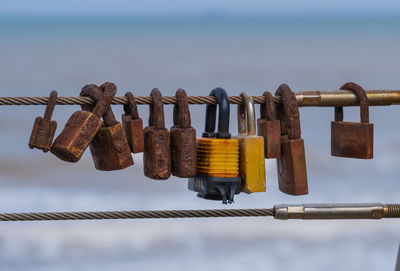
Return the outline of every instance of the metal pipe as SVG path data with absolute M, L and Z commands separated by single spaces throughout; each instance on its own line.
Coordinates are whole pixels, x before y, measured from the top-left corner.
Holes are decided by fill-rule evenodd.
M 304 91 L 302 92 L 296 93 L 296 98 L 299 106 L 317 106 L 321 107 L 340 106 L 355 106 L 359 104 L 356 96 L 352 92 L 348 91 L 333 91 L 329 92 L 311 91 Z M 366 92 L 369 104 L 373 106 L 379 106 L 396 104 L 400 104 L 400 91 L 394 90 L 370 90 Z
M 316 219 L 375 219 L 400 217 L 400 205 L 396 204 L 392 204 L 384 205 L 380 203 L 368 203 L 366 204 L 313 204 L 291 205 L 286 204 L 274 206 L 274 218 L 282 220 L 295 219 L 315 220 Z

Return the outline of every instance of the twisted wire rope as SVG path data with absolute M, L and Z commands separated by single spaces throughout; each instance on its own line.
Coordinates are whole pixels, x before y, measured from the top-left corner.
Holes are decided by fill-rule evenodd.
M 274 216 L 274 209 L 270 208 L 268 209 L 224 209 L 202 210 L 171 210 L 149 211 L 122 211 L 100 212 L 58 212 L 36 213 L 6 213 L 0 214 L 0 221 L 34 221 L 57 220 L 84 220 L 107 219 L 149 219 L 164 218 L 162 219 L 171 218 L 188 218 L 233 217 L 251 217 Z
M 47 105 L 50 97 L 0 97 L 0 105 Z M 57 97 L 57 105 L 93 105 L 94 101 L 88 97 Z M 216 104 L 216 98 L 212 96 L 189 96 L 188 99 L 189 104 Z M 137 104 L 152 104 L 152 99 L 148 96 L 135 96 L 135 100 Z M 128 104 L 128 100 L 125 96 L 121 96 L 113 98 L 112 104 L 116 105 L 119 104 Z M 164 104 L 175 104 L 176 100 L 175 96 L 163 96 L 163 100 Z M 229 98 L 231 104 L 240 104 L 243 102 L 243 98 L 239 96 L 232 96 Z M 264 102 L 264 96 L 253 96 L 254 103 L 259 104 Z M 273 101 L 280 102 L 280 98 L 275 96 Z

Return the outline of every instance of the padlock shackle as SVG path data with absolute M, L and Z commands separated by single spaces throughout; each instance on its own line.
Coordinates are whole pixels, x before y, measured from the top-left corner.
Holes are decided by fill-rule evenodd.
M 349 90 L 353 92 L 357 97 L 359 101 L 360 105 L 360 115 L 361 123 L 369 123 L 369 105 L 367 96 L 365 90 L 359 85 L 355 83 L 351 82 L 347 82 L 339 89 L 342 90 Z M 343 121 L 343 107 L 335 107 L 335 121 Z
M 205 130 L 202 136 L 208 138 L 212 138 L 214 137 L 222 139 L 230 139 L 231 135 L 229 131 L 230 109 L 229 98 L 226 92 L 223 88 L 215 88 L 210 92 L 209 96 L 215 96 L 217 100 L 219 112 L 218 110 L 218 131 L 215 133 L 216 112 L 217 106 L 216 104 L 208 104 L 206 108 Z
M 126 92 L 125 96 L 126 96 L 128 100 L 128 104 L 124 104 L 123 108 L 126 115 L 130 115 L 132 120 L 135 120 L 139 118 L 139 115 L 137 105 L 133 94 L 131 93 L 133 92 Z
M 163 104 L 162 95 L 159 89 L 158 88 L 154 88 L 151 92 L 150 96 L 152 97 L 152 104 L 150 104 L 149 125 L 150 126 L 154 126 L 154 129 L 163 129 L 165 128 Z
M 105 125 L 109 127 L 114 125 L 119 122 L 116 120 L 110 105 L 106 105 L 111 97 L 110 104 L 112 100 L 116 94 L 116 86 L 112 83 L 105 83 L 99 87 L 93 84 L 85 85 L 81 91 L 80 96 L 89 97 L 94 100 L 97 106 L 87 105 L 81 105 L 82 110 L 91 112 L 100 118 L 103 117 Z M 103 108 L 96 110 L 102 110 L 95 112 L 97 107 L 98 108 L 101 101 L 105 102 L 100 106 L 107 108 L 103 115 L 98 116 L 99 111 L 100 113 L 105 109 Z
M 264 104 L 263 102 L 260 106 L 260 111 L 261 119 L 265 119 L 268 121 L 272 121 L 276 120 L 276 113 L 275 104 L 271 93 L 267 91 L 266 90 L 263 94 L 264 98 Z
M 111 100 L 114 98 L 117 92 L 117 88 L 115 84 L 108 82 L 101 84 L 100 88 L 102 92 L 102 95 L 105 96 L 112 97 Z M 105 126 L 110 127 L 115 125 L 119 123 L 116 119 L 111 107 L 111 102 L 109 106 L 108 105 L 108 110 L 103 114 L 103 118 Z
M 45 110 L 44 117 L 44 119 L 49 120 L 51 120 L 53 114 L 57 99 L 58 94 L 56 90 L 52 90 L 49 96 L 49 100 Z
M 281 96 L 282 100 L 282 104 L 279 104 L 277 112 L 279 118 L 281 122 L 281 135 L 288 135 L 289 139 L 301 139 L 301 134 L 300 119 L 298 105 L 295 94 L 293 92 L 287 84 L 281 84 L 274 95 Z
M 255 108 L 254 103 L 252 97 L 247 94 L 249 93 L 243 92 L 239 95 L 244 99 L 244 105 L 239 105 L 239 107 L 244 108 L 245 108 L 246 121 L 244 125 L 239 123 L 238 127 L 242 127 L 243 125 L 245 128 L 245 132 L 244 130 L 245 134 L 247 129 L 247 135 L 250 136 L 256 136 L 256 125 Z M 241 119 L 239 120 L 245 120 L 243 119 L 245 118 Z
M 173 111 L 173 119 L 174 125 L 180 128 L 190 128 L 191 126 L 190 110 L 189 109 L 187 94 L 185 90 L 181 88 L 177 90 L 175 95 L 176 97 L 177 102 L 174 106 Z
M 102 96 L 99 101 L 96 105 L 92 112 L 94 114 L 100 118 L 107 112 L 107 110 L 111 108 L 110 106 L 112 101 L 116 94 L 117 90 L 115 84 L 109 82 L 105 82 L 100 88 L 104 91 L 103 92 Z

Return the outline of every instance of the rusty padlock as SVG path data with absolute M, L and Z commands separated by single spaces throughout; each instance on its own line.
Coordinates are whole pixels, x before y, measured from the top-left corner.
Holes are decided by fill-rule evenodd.
M 196 130 L 191 125 L 190 113 L 186 91 L 182 89 L 178 89 L 176 93 L 177 104 L 175 104 L 173 113 L 174 125 L 170 130 L 171 153 L 172 171 L 172 175 L 183 178 L 195 177 L 197 169 L 196 133 Z
M 96 169 L 104 171 L 121 170 L 134 164 L 128 143 L 123 130 L 122 124 L 115 119 L 111 106 L 109 108 L 103 116 L 104 124 L 99 130 L 89 146 L 90 148 L 95 167 Z M 110 88 L 112 93 L 116 94 L 116 86 L 111 83 L 106 83 L 99 87 L 92 85 L 85 86 L 82 90 L 81 96 L 86 96 L 91 98 L 96 102 L 100 99 L 104 92 L 108 91 L 107 88 Z M 81 106 L 85 110 L 92 110 L 91 106 Z
M 278 117 L 281 122 L 281 157 L 277 159 L 277 164 L 279 185 L 279 189 L 286 194 L 295 195 L 301 195 L 308 194 L 308 190 L 305 153 L 304 146 L 304 142 L 301 138 L 300 117 L 296 97 L 287 84 L 281 84 L 275 95 L 281 96 L 282 100 L 282 104 L 279 104 L 277 108 Z
M 272 96 L 270 92 L 266 91 L 263 94 L 265 101 L 261 104 L 260 109 L 260 117 L 257 121 L 258 131 L 258 135 L 264 137 L 264 150 L 265 158 L 279 158 L 281 154 L 281 130 L 280 121 L 276 119 L 276 107 Z
M 44 152 L 48 152 L 51 148 L 57 126 L 57 122 L 51 120 L 57 98 L 57 91 L 53 90 L 50 94 L 48 103 L 46 107 L 44 117 L 36 117 L 33 128 L 31 134 L 29 142 L 29 148 L 33 149 L 34 148 L 40 149 Z
M 150 106 L 149 126 L 144 129 L 144 142 L 145 148 L 143 156 L 144 168 L 144 175 L 152 179 L 159 180 L 164 180 L 169 178 L 171 174 L 171 159 L 170 136 L 168 129 L 165 128 L 162 95 L 158 88 L 156 88 L 151 91 L 152 103 Z
M 369 108 L 367 96 L 363 88 L 355 83 L 350 82 L 343 85 L 340 89 L 343 90 L 350 90 L 357 96 L 360 103 L 360 107 L 361 123 L 353 122 L 343 122 L 343 107 L 335 107 L 335 121 L 331 121 L 331 155 L 341 157 L 367 159 L 373 159 L 373 124 L 369 122 Z
M 77 162 L 80 158 L 93 139 L 103 123 L 101 119 L 102 115 L 107 111 L 113 99 L 114 95 L 111 88 L 108 88 L 94 108 L 92 112 L 84 111 L 84 110 L 75 112 L 68 120 L 63 130 L 54 142 L 51 148 L 52 153 L 62 160 L 69 162 Z
M 132 153 L 140 153 L 144 151 L 144 143 L 143 126 L 143 122 L 141 118 L 139 118 L 138 110 L 136 102 L 134 96 L 130 91 L 125 94 L 128 100 L 128 105 L 124 105 L 124 113 L 122 116 L 122 122 L 126 137 L 130 148 Z
M 242 181 L 242 186 L 241 190 L 246 193 L 262 192 L 266 192 L 266 177 L 265 170 L 264 147 L 264 137 L 256 135 L 256 125 L 255 110 L 253 98 L 244 92 L 240 94 L 244 101 L 245 104 L 238 105 L 238 127 L 239 133 L 237 137 L 239 141 L 240 173 Z

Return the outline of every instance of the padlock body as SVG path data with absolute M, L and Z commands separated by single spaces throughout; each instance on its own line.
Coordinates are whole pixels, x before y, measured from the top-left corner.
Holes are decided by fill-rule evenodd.
M 104 171 L 121 170 L 130 166 L 134 164 L 128 143 L 124 133 L 123 128 L 121 122 L 109 127 L 101 127 L 92 141 L 89 145 L 94 163 L 96 169 Z
M 193 127 L 187 128 L 172 127 L 170 135 L 171 149 L 172 175 L 183 178 L 194 177 L 197 171 L 197 161 L 196 138 L 196 131 Z
M 278 120 L 269 121 L 265 119 L 257 119 L 258 132 L 258 136 L 262 136 L 264 139 L 264 151 L 265 157 L 270 159 L 275 158 L 279 158 L 281 154 L 281 130 L 280 121 Z
M 246 193 L 262 192 L 266 192 L 266 177 L 265 170 L 264 147 L 264 141 L 263 137 L 259 136 L 244 136 L 238 135 L 239 143 L 239 166 L 240 174 L 242 181 L 242 191 Z
M 152 179 L 159 180 L 164 180 L 169 178 L 171 174 L 171 159 L 170 140 L 170 136 L 169 132 L 166 128 L 160 129 L 156 129 L 155 130 L 153 126 L 149 126 L 144 129 L 144 142 L 145 148 L 143 156 L 144 166 L 144 175 Z
M 62 160 L 70 162 L 78 162 L 84 152 L 100 128 L 102 124 L 102 120 L 94 114 L 90 112 L 86 111 L 77 111 L 70 117 L 65 126 L 63 130 L 54 142 L 51 148 L 51 152 L 55 155 Z
M 128 143 L 132 153 L 140 153 L 144 151 L 144 143 L 143 126 L 143 122 L 141 118 L 136 119 L 132 119 L 131 115 L 124 114 L 123 116 L 122 114 L 122 122 L 125 133 L 127 140 Z
M 41 117 L 37 117 L 35 120 L 31 135 L 29 142 L 29 147 L 33 149 L 34 148 L 40 149 L 44 151 L 44 152 L 48 152 L 51 148 L 55 133 L 57 126 L 57 122 L 55 121 L 48 120 Z
M 216 200 L 222 200 L 224 204 L 228 203 L 233 203 L 233 199 L 235 194 L 239 194 L 241 190 L 241 177 L 218 177 L 201 175 L 197 175 L 194 177 L 189 179 L 188 185 L 188 189 L 192 191 L 198 192 L 198 196 L 205 199 Z
M 197 168 L 198 174 L 203 175 L 218 177 L 239 177 L 239 139 L 226 139 L 204 138 L 197 138 Z
M 279 184 L 279 189 L 283 192 L 287 194 L 294 195 L 303 195 L 308 194 L 308 188 L 306 166 L 305 152 L 304 147 L 304 143 L 303 139 L 299 139 L 289 140 L 287 135 L 281 137 L 281 157 L 277 159 L 278 178 Z
M 344 121 L 331 121 L 331 155 L 333 156 L 353 158 L 366 159 L 373 159 L 373 123 L 342 122 Z

